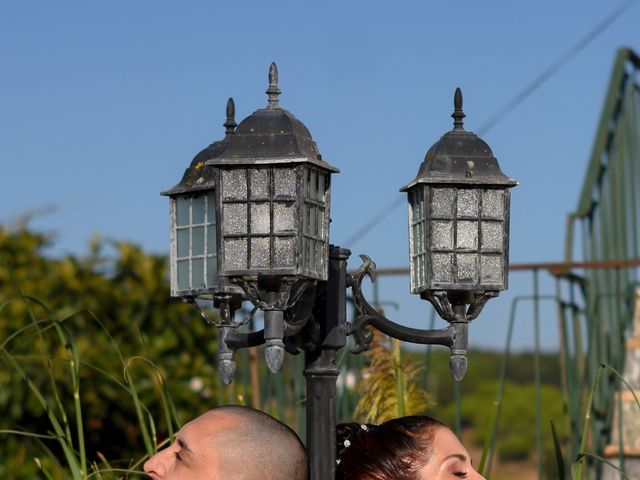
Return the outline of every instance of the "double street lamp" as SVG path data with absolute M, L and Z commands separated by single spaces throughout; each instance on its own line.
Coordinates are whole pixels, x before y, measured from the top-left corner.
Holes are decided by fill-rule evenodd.
M 449 326 L 439 330 L 425 330 L 406 327 L 387 319 L 369 304 L 360 288 L 366 275 L 375 281 L 375 263 L 362 254 L 363 263 L 355 273 L 347 274 L 346 266 L 350 251 L 329 244 L 331 175 L 340 171 L 324 160 L 305 125 L 279 105 L 278 67 L 272 62 L 269 72 L 268 104 L 236 125 L 232 98 L 227 104 L 226 136 L 195 156 L 179 184 L 163 193 L 171 198 L 171 294 L 193 304 L 211 324 L 197 302 L 208 300 L 219 310 L 219 370 L 224 384 L 232 382 L 235 368 L 233 354 L 236 349 L 264 344 L 267 367 L 274 373 L 280 369 L 286 352 L 305 352 L 305 376 L 307 380 L 307 426 L 312 480 L 333 478 L 335 466 L 335 407 L 338 351 L 346 345 L 346 336 L 353 336 L 355 353 L 366 349 L 373 338 L 368 328 L 373 327 L 394 338 L 414 343 L 444 345 L 451 349 L 450 368 L 457 382 L 463 378 L 467 364 L 468 323 L 476 318 L 488 300 L 507 288 L 510 189 L 518 183 L 503 174 L 487 143 L 463 128 L 462 94 L 457 88 L 454 100 L 454 128 L 429 149 L 416 178 L 401 190 L 408 194 L 411 290 L 430 302 Z M 264 312 L 264 329 L 254 332 L 240 332 L 234 313 L 245 299 Z M 346 320 L 346 295 L 350 287 L 358 316 L 350 324 Z

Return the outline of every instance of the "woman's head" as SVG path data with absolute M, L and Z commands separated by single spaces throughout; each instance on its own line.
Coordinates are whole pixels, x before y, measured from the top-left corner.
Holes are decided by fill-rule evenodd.
M 391 420 L 379 425 L 342 424 L 338 426 L 338 464 L 336 474 L 337 480 L 439 480 L 464 478 L 470 480 L 483 479 L 472 467 L 469 455 L 457 438 L 448 428 L 438 421 L 426 416 L 410 416 Z

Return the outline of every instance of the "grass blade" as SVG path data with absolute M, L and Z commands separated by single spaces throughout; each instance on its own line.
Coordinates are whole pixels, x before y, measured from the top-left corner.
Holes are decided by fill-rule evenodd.
M 554 445 L 555 456 L 558 469 L 558 480 L 566 480 L 565 462 L 564 457 L 558 435 L 556 430 L 554 421 L 552 419 L 550 422 L 551 429 Z
M 497 423 L 499 415 L 500 402 L 495 400 L 492 410 L 491 416 L 486 433 L 483 445 L 483 448 L 480 461 L 478 467 L 478 472 L 483 475 L 488 479 L 491 472 L 484 472 L 486 466 L 488 471 L 489 467 L 487 460 L 490 450 L 493 456 L 493 447 L 495 443 L 497 428 Z
M 626 474 L 623 469 L 617 466 L 603 457 L 587 452 L 582 452 L 577 456 L 580 460 L 583 458 L 588 457 L 592 458 L 613 468 L 618 471 L 624 480 L 631 480 Z
M 580 452 L 584 452 L 586 449 L 587 436 L 589 427 L 594 394 L 598 385 L 600 376 L 605 367 L 602 363 L 597 370 L 595 376 L 585 409 L 583 428 L 580 447 Z M 580 454 L 575 461 L 575 480 L 582 480 L 583 467 L 585 455 Z

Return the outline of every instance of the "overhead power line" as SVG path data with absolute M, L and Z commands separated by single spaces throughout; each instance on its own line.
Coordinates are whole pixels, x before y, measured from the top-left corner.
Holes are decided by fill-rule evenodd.
M 482 125 L 477 131 L 480 136 L 484 135 L 502 120 L 518 106 L 529 97 L 573 58 L 591 43 L 620 17 L 637 0 L 628 0 L 615 9 L 584 36 L 576 44 L 557 60 L 555 61 L 521 90 L 514 98 Z M 403 197 L 392 201 L 384 210 L 374 216 L 351 235 L 344 244 L 349 245 L 358 240 L 387 218 L 400 204 L 405 202 Z
M 575 56 L 587 46 L 601 34 L 633 4 L 636 0 L 628 0 L 616 9 L 592 29 L 569 50 L 564 55 L 554 62 L 532 81 L 527 85 L 508 103 L 477 130 L 478 135 L 482 136 L 497 124 L 520 104 L 525 100 L 571 60 Z
M 355 232 L 345 241 L 345 245 L 351 245 L 355 242 L 361 237 L 373 228 L 393 212 L 400 205 L 405 203 L 405 196 L 400 196 L 388 205 L 386 209 L 372 218 Z

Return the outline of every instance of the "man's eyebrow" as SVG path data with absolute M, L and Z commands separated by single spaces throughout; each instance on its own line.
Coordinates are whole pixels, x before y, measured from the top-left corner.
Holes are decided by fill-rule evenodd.
M 182 451 L 184 451 L 188 456 L 192 457 L 193 453 L 186 442 L 182 439 L 181 438 L 177 438 L 176 440 Z

